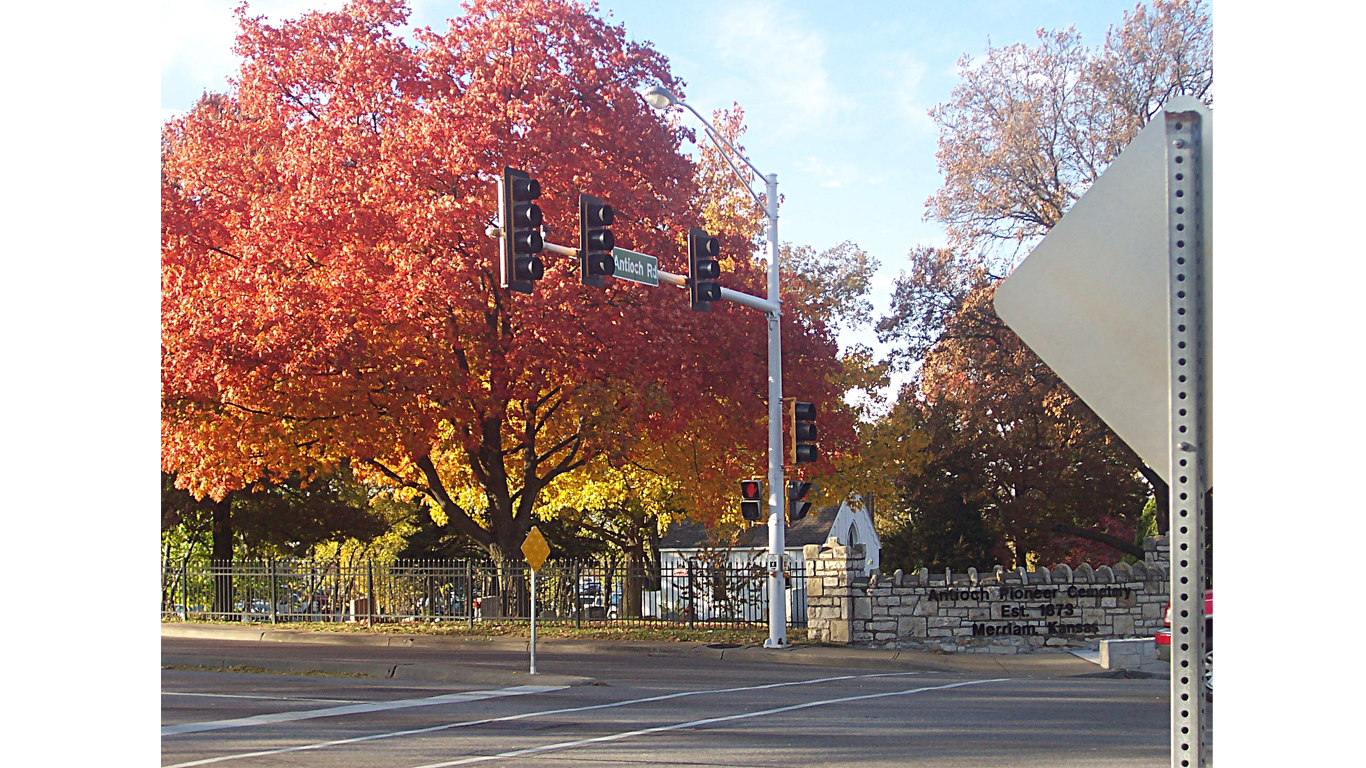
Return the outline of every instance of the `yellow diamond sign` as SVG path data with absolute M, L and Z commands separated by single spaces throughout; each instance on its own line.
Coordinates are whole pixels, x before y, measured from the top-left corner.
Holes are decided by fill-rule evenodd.
M 550 552 L 548 544 L 543 536 L 535 526 L 529 532 L 522 546 L 521 550 L 533 571 L 538 571 L 544 563 Z

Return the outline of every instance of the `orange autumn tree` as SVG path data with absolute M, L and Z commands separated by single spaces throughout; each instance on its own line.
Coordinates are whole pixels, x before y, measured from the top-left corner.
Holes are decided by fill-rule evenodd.
M 680 292 L 610 280 L 607 289 L 584 288 L 578 281 L 577 261 L 544 253 L 547 274 L 530 297 L 498 288 L 497 245 L 484 232 L 495 214 L 494 179 L 504 164 L 524 169 L 541 181 L 548 240 L 573 243 L 580 190 L 604 197 L 620 212 L 614 230 L 621 245 L 661 256 L 661 269 L 686 273 L 681 234 L 700 218 L 695 167 L 679 150 L 688 133 L 660 118 L 636 95 L 639 88 L 654 81 L 681 90 L 662 56 L 569 0 L 476 0 L 443 32 L 420 30 L 412 44 L 395 35 L 408 10 L 392 0 L 356 0 L 337 13 L 313 13 L 275 27 L 240 11 L 242 66 L 229 94 L 211 95 L 163 129 L 163 468 L 192 493 L 217 498 L 267 477 L 334 466 L 345 459 L 404 494 L 423 496 L 448 525 L 485 546 L 496 562 L 515 557 L 543 493 L 599 459 L 621 467 L 643 439 L 668 444 L 708 413 L 734 413 L 726 426 L 735 441 L 763 445 L 763 317 L 731 306 L 694 314 Z M 761 267 L 741 258 L 721 282 L 738 290 L 761 291 Z

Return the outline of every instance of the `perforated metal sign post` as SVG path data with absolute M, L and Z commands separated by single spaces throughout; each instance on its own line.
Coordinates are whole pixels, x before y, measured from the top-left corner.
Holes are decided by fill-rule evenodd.
M 533 526 L 522 544 L 521 549 L 531 570 L 530 585 L 530 665 L 529 674 L 536 675 L 536 573 L 543 565 L 549 554 L 549 548 L 548 544 L 538 528 Z
M 1171 658 L 1172 766 L 1206 766 L 1210 760 L 1210 714 L 1205 695 L 1206 649 L 1204 540 L 1209 446 L 1205 415 L 1208 393 L 1205 378 L 1206 301 L 1204 219 L 1205 193 L 1202 118 L 1197 111 L 1169 112 L 1164 112 L 1167 143 L 1167 187 L 1170 275 L 1170 360 L 1171 424 L 1170 525 L 1172 637 Z
M 1163 108 L 998 289 L 994 303 L 999 316 L 1169 485 L 1172 604 L 1171 763 L 1174 768 L 1209 765 L 1211 715 L 1206 700 L 1205 674 L 1212 665 L 1205 630 L 1205 504 L 1213 479 L 1212 326 L 1212 113 L 1194 97 L 1176 96 Z

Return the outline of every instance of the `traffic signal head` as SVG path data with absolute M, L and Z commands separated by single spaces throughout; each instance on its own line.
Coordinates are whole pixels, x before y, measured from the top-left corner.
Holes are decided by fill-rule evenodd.
M 598 287 L 605 287 L 605 277 L 615 273 L 615 261 L 613 256 L 614 238 L 610 227 L 614 220 L 614 210 L 599 198 L 580 193 L 579 204 L 579 251 L 581 280 L 583 284 Z
M 502 231 L 500 244 L 501 258 L 501 287 L 532 294 L 535 281 L 544 277 L 544 265 L 539 256 L 544 244 L 539 230 L 543 220 L 541 208 L 533 202 L 541 193 L 540 183 L 523 171 L 505 167 L 499 186 L 499 214 Z
M 815 462 L 817 458 L 817 447 L 813 444 L 817 437 L 817 431 L 814 422 L 816 415 L 815 405 L 808 402 L 800 402 L 793 399 L 784 399 L 784 418 L 786 426 L 786 460 L 789 465 Z
M 740 482 L 741 492 L 741 511 L 743 519 L 751 521 L 759 521 L 763 519 L 763 489 L 764 483 L 762 479 L 749 479 Z
M 719 276 L 719 241 L 700 228 L 693 227 L 689 229 L 688 242 L 689 266 L 688 284 L 692 309 L 699 311 L 709 311 L 710 302 L 719 300 L 721 296 L 720 286 L 715 282 Z
M 787 492 L 789 523 L 794 524 L 806 516 L 809 513 L 812 503 L 804 500 L 810 491 L 812 486 L 811 482 L 797 481 L 788 481 L 787 486 Z

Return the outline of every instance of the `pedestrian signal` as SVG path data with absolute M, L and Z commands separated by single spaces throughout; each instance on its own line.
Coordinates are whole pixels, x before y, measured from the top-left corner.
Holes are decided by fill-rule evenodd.
M 763 519 L 763 479 L 749 479 L 740 482 L 741 492 L 741 511 L 743 519 L 751 521 L 759 521 Z

